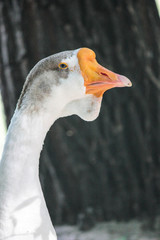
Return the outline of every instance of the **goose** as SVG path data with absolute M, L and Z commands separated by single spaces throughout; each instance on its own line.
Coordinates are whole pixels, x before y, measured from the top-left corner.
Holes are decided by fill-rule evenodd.
M 100 110 L 103 95 L 105 91 L 115 87 L 130 87 L 132 84 L 130 80 L 124 76 L 112 72 L 97 63 L 95 52 L 88 48 L 83 47 L 78 49 L 66 51 L 55 54 L 43 59 L 37 63 L 29 73 L 25 82 L 12 119 L 8 129 L 0 166 L 0 240 L 57 240 L 55 231 L 52 225 L 43 194 L 39 179 L 39 157 L 47 131 L 58 118 L 69 116 L 75 114 L 85 121 L 93 121 L 98 117 Z

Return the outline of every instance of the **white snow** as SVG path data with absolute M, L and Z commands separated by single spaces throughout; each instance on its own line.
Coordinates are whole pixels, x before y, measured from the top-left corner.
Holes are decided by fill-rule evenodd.
M 68 225 L 63 226 L 59 226 L 55 227 L 57 233 L 58 239 L 59 240 L 160 240 L 160 232 L 152 232 L 148 230 L 142 230 L 142 224 L 137 221 L 131 221 L 127 223 L 119 223 L 112 221 L 114 222 L 109 222 L 97 223 L 95 227 L 88 231 L 80 231 L 77 226 L 66 226 Z

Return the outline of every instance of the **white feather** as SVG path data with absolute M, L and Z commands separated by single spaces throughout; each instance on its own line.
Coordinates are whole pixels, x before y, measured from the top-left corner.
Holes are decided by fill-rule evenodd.
M 77 51 L 73 52 L 73 56 L 63 60 L 69 65 L 70 72 L 67 79 L 59 79 L 61 84 L 51 86 L 51 93 L 43 99 L 33 101 L 33 94 L 32 89 L 36 90 L 36 84 L 42 80 L 42 79 L 48 82 L 53 82 L 54 75 L 52 71 L 45 71 L 33 81 L 34 82 L 24 98 L 20 109 L 17 108 L 15 112 L 8 130 L 0 167 L 0 240 L 4 239 L 11 240 L 56 240 L 56 235 L 53 227 L 50 218 L 43 195 L 39 179 L 39 158 L 40 154 L 46 134 L 53 122 L 60 117 L 76 114 L 80 116 L 83 119 L 89 121 L 93 120 L 98 116 L 102 99 L 94 97 L 95 96 L 85 94 L 84 80 L 81 74 L 77 57 Z

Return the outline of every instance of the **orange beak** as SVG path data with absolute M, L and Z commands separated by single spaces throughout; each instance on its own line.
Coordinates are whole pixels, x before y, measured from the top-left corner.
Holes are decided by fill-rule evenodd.
M 91 49 L 85 48 L 81 48 L 78 52 L 77 56 L 78 58 L 79 63 L 82 75 L 84 79 L 84 85 L 86 88 L 86 94 L 92 94 L 96 96 L 97 97 L 101 97 L 104 93 L 107 90 L 116 87 L 131 87 L 132 85 L 131 81 L 127 78 L 124 76 L 115 73 L 103 67 L 96 61 L 96 57 L 95 53 Z

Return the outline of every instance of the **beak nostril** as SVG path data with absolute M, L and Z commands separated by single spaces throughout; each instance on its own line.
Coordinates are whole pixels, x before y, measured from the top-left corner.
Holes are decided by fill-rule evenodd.
M 106 73 L 100 72 L 100 76 L 101 75 L 109 77 L 108 76 Z

